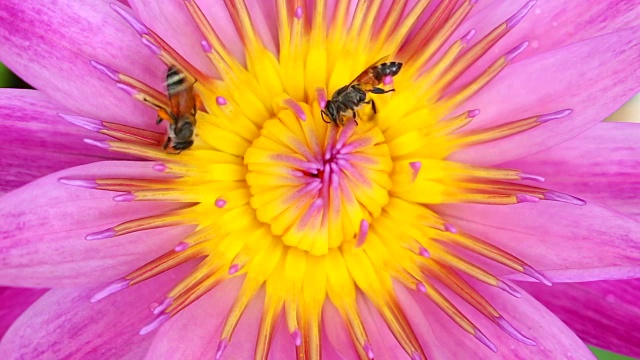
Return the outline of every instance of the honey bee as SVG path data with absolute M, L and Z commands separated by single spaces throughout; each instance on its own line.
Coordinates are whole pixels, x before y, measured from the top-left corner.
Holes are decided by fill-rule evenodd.
M 333 123 L 337 125 L 344 125 L 343 117 L 349 117 L 353 118 L 357 126 L 357 109 L 364 104 L 370 104 L 374 115 L 377 111 L 374 99 L 367 100 L 367 93 L 378 94 L 382 94 L 395 91 L 395 89 L 386 90 L 378 86 L 383 82 L 383 79 L 387 76 L 394 76 L 398 74 L 401 69 L 403 64 L 399 62 L 383 62 L 388 58 L 385 56 L 366 69 L 347 85 L 340 88 L 332 94 L 331 99 L 327 101 L 325 107 L 321 112 L 322 119 L 326 123 Z
M 171 144 L 171 148 L 179 152 L 190 148 L 194 143 L 193 138 L 195 134 L 196 116 L 200 102 L 199 97 L 194 93 L 193 86 L 195 81 L 192 82 L 188 80 L 186 75 L 180 71 L 176 67 L 170 66 L 167 72 L 166 83 L 170 105 L 170 109 L 159 109 L 156 123 L 160 124 L 164 119 L 170 123 L 168 137 L 162 148 L 165 149 Z

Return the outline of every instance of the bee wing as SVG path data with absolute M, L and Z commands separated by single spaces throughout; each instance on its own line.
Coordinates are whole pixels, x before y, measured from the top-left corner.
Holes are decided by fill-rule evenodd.
M 195 83 L 195 79 L 193 79 L 188 76 L 172 65 L 167 71 L 166 81 L 167 89 L 171 111 L 177 116 L 195 111 L 195 99 L 193 95 L 193 86 Z
M 369 66 L 355 78 L 350 82 L 348 86 L 350 86 L 356 83 L 360 82 L 368 77 L 370 72 L 372 68 L 386 61 L 389 57 L 389 55 L 385 55 L 373 63 Z
M 169 98 L 170 108 L 172 112 L 176 115 L 180 114 L 181 112 L 182 104 L 183 100 L 182 97 L 183 97 L 181 92 L 169 92 L 168 96 Z
M 171 110 L 175 113 L 179 110 L 181 100 L 179 95 L 183 90 L 184 87 L 187 80 L 185 74 L 181 72 L 174 66 L 170 66 L 167 70 L 166 77 L 167 94 L 168 94 L 170 105 Z

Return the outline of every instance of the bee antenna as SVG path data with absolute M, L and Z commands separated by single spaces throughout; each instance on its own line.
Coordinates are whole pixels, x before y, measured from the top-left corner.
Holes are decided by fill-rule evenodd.
M 324 111 L 326 110 L 321 110 L 321 115 L 323 122 L 328 123 L 326 124 L 331 123 L 331 121 L 327 121 L 325 118 L 325 113 L 328 117 L 330 115 Z

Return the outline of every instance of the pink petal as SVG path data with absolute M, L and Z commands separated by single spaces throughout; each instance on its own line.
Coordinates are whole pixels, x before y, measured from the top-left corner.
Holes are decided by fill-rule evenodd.
M 495 164 L 528 155 L 561 143 L 583 132 L 612 113 L 640 90 L 640 69 L 627 65 L 637 61 L 640 56 L 640 44 L 637 40 L 637 33 L 640 28 L 633 28 L 598 37 L 534 56 L 510 66 L 492 82 L 462 106 L 466 109 L 480 108 L 482 112 L 472 123 L 472 128 L 494 126 L 506 122 L 569 108 L 574 110 L 571 115 L 542 125 L 526 132 L 503 139 L 463 149 L 453 156 L 456 160 L 477 164 Z
M 27 82 L 53 99 L 76 113 L 93 118 L 155 128 L 155 113 L 148 107 L 116 88 L 114 81 L 94 68 L 89 61 L 94 60 L 160 89 L 164 78 L 165 66 L 141 44 L 138 35 L 109 6 L 109 2 L 99 0 L 73 1 L 5 0 L 0 11 L 0 60 Z
M 213 67 L 202 48 L 201 42 L 204 38 L 201 32 L 193 21 L 185 5 L 182 1 L 160 0 L 151 2 L 142 0 L 130 0 L 130 4 L 134 11 L 137 18 L 166 41 L 175 50 L 185 58 L 193 65 L 206 73 L 210 74 L 214 73 Z
M 161 300 L 165 293 L 183 277 L 192 264 L 186 264 L 178 268 L 171 270 L 151 280 L 141 283 L 94 303 L 88 301 L 99 288 L 81 288 L 53 289 L 43 296 L 24 313 L 13 325 L 0 344 L 0 354 L 10 354 L 12 358 L 29 359 L 48 358 L 55 359 L 71 358 L 94 359 L 102 358 L 117 359 L 142 359 L 153 339 L 153 334 L 142 336 L 138 334 L 139 330 L 151 316 L 150 304 Z
M 57 113 L 67 111 L 63 107 L 40 92 L 32 90 L 0 89 L 0 151 L 3 155 L 0 159 L 0 193 L 6 192 L 23 185 L 40 177 L 59 170 L 108 158 L 119 158 L 118 154 L 107 152 L 102 149 L 84 143 L 82 139 L 88 132 L 62 119 Z
M 44 294 L 48 291 L 45 289 L 17 288 L 6 287 L 0 287 L 0 339 L 2 339 L 5 333 L 17 318 L 30 306 Z
M 521 204 L 509 206 L 465 205 L 450 205 L 439 207 L 438 211 L 448 216 L 448 220 L 460 230 L 482 238 L 527 262 L 553 281 L 565 282 L 631 278 L 640 274 L 640 223 L 624 215 L 608 209 L 595 203 L 580 206 L 548 201 L 532 204 Z M 500 274 L 508 273 L 504 267 L 490 263 L 486 263 L 493 273 Z M 531 280 L 518 273 L 517 279 Z
M 224 282 L 209 292 L 160 327 L 145 359 L 153 360 L 176 359 L 196 359 L 202 357 L 215 357 L 222 327 L 242 283 L 238 278 Z M 255 335 L 257 331 L 257 324 L 252 336 L 237 332 L 225 353 L 226 358 L 235 358 L 228 353 L 233 352 L 237 345 L 241 347 L 243 343 L 247 343 L 251 346 L 255 346 Z M 260 319 L 259 313 L 252 313 L 251 315 Z
M 421 345 L 424 352 L 428 359 L 449 359 L 443 356 L 441 349 L 443 346 L 447 346 L 445 337 L 445 342 L 441 342 L 434 332 L 439 330 L 431 324 L 435 319 L 428 315 L 423 317 L 423 313 L 424 302 L 431 302 L 422 296 L 417 296 L 413 290 L 410 291 L 396 281 L 395 285 L 396 293 L 399 303 L 407 318 L 413 330 Z M 476 346 L 483 347 L 480 343 L 476 342 Z M 434 311 L 442 311 L 438 309 Z M 451 321 L 449 318 L 447 321 Z
M 295 356 L 296 352 L 295 344 L 288 330 L 285 319 L 284 312 L 281 316 L 279 321 L 274 330 L 274 333 L 269 353 L 269 359 L 287 359 Z M 339 359 L 341 358 L 333 356 L 331 352 L 323 346 L 322 356 L 327 359 Z M 326 341 L 326 338 L 322 338 L 321 341 Z
M 504 53 L 524 41 L 530 41 L 530 47 L 527 51 L 517 58 L 517 61 L 570 44 L 640 24 L 640 0 L 622 1 L 572 0 L 556 1 L 552 0 L 539 0 L 526 15 L 488 54 L 487 58 L 494 58 Z M 504 1 L 500 0 L 478 1 L 467 19 L 456 32 L 461 36 L 471 29 L 476 29 L 478 34 L 485 34 L 518 12 L 529 0 Z M 486 58 L 485 64 L 491 60 Z
M 202 71 L 209 74 L 215 73 L 213 66 L 202 49 L 201 42 L 205 37 L 194 22 L 185 5 L 182 1 L 162 0 L 150 2 L 143 0 L 129 0 L 136 13 L 136 16 L 160 36 L 191 63 Z M 243 44 L 234 26 L 223 0 L 209 0 L 205 1 L 196 1 L 209 20 L 223 42 L 236 57 L 243 59 L 244 55 Z
M 323 331 L 325 334 L 325 343 L 323 343 L 323 351 L 326 349 L 332 349 L 335 353 L 335 359 L 354 359 L 358 357 L 357 353 L 348 330 L 344 321 L 337 309 L 329 300 L 323 307 L 322 320 Z
M 272 1 L 266 1 L 246 2 L 248 10 L 250 14 L 255 31 L 262 41 L 264 46 L 274 54 L 278 54 L 279 45 L 277 23 L 277 12 L 276 1 L 270 0 Z M 313 12 L 314 6 L 313 4 L 307 4 L 307 16 L 311 16 Z
M 522 298 L 514 298 L 497 289 L 482 285 L 476 288 L 514 327 L 536 342 L 535 346 L 526 345 L 515 340 L 470 306 L 443 288 L 443 291 L 458 308 L 497 346 L 498 350 L 496 354 L 481 344 L 471 335 L 464 331 L 449 318 L 429 300 L 415 291 L 409 291 L 403 288 L 397 288 L 398 297 L 403 305 L 412 301 L 418 304 L 421 312 L 412 312 L 409 317 L 414 329 L 426 322 L 433 331 L 431 337 L 421 339 L 424 347 L 430 348 L 428 352 L 436 354 L 435 359 L 578 359 L 596 359 L 581 340 L 551 312 L 524 291 Z
M 190 231 L 190 226 L 145 231 L 98 241 L 85 241 L 85 235 L 114 226 L 121 222 L 160 213 L 175 208 L 175 204 L 148 202 L 119 203 L 111 200 L 116 193 L 65 185 L 59 182 L 59 178 L 82 179 L 94 179 L 98 177 L 157 177 L 158 173 L 150 169 L 153 164 L 148 162 L 100 162 L 69 169 L 49 175 L 0 197 L 0 284 L 12 286 L 45 287 L 91 285 L 103 283 L 124 275 L 172 248 Z
M 501 167 L 518 169 L 546 177 L 544 186 L 598 202 L 640 220 L 640 180 L 640 123 L 599 123 L 584 133 L 562 144 L 532 155 L 500 165 Z
M 640 308 L 637 300 L 640 295 L 640 279 L 629 279 L 631 280 L 604 281 L 556 284 L 550 288 L 541 284 L 529 283 L 523 283 L 519 284 L 539 301 L 552 311 L 587 343 L 618 353 L 637 358 L 640 357 L 640 325 L 638 321 L 640 317 Z
M 407 357 L 406 353 L 395 339 L 392 334 L 387 325 L 377 310 L 369 300 L 361 296 L 357 302 L 361 319 L 368 336 L 376 359 L 403 359 Z

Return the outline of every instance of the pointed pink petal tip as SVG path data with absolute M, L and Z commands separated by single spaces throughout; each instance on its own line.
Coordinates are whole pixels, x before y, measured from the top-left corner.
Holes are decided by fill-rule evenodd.
M 115 81 L 119 81 L 120 80 L 119 73 L 115 70 L 99 62 L 92 60 L 90 62 L 91 66 L 110 78 Z
M 167 314 L 162 314 L 154 319 L 154 320 L 140 329 L 139 334 L 140 335 L 145 335 L 155 330 L 170 319 L 170 316 Z
M 123 91 L 128 95 L 132 97 L 136 96 L 139 92 L 138 90 L 128 85 L 121 83 L 116 83 L 116 87 L 117 87 Z
M 224 352 L 228 346 L 228 341 L 224 339 L 219 342 L 215 356 L 215 360 L 219 360 L 221 359 Z
M 204 52 L 208 54 L 212 53 L 213 50 L 211 44 L 206 40 L 201 40 L 200 44 Z
M 227 203 L 226 200 L 225 200 L 221 198 L 217 198 L 215 201 L 215 206 L 219 208 L 223 208 L 225 207 Z
M 98 183 L 94 180 L 71 179 L 69 179 L 65 178 L 61 178 L 57 180 L 62 184 L 78 187 L 90 189 L 94 189 L 98 187 Z
M 372 346 L 371 345 L 367 340 L 363 345 L 363 349 L 369 359 L 373 359 L 375 358 Z
M 562 110 L 546 114 L 539 116 L 537 120 L 540 123 L 545 123 L 549 121 L 558 119 L 563 118 L 571 114 L 574 111 L 571 109 L 565 109 L 563 110 Z
M 469 43 L 475 35 L 476 34 L 476 30 L 474 29 L 472 29 L 466 33 L 460 40 L 463 46 L 465 46 L 469 44 Z
M 546 192 L 543 195 L 546 200 L 562 202 L 571 204 L 579 206 L 583 206 L 586 205 L 586 201 L 568 194 L 566 194 L 559 192 L 550 190 Z
M 425 294 L 427 293 L 427 289 L 423 282 L 417 282 L 415 287 L 418 292 Z
M 426 258 L 430 258 L 430 253 L 426 248 L 422 247 L 420 247 L 419 251 L 419 255 L 422 256 Z
M 176 252 L 181 252 L 187 250 L 189 247 L 190 246 L 189 243 L 182 241 L 175 246 L 173 250 Z
M 355 247 L 357 248 L 361 247 L 365 243 L 367 235 L 368 235 L 369 228 L 369 224 L 366 220 L 362 219 L 360 225 L 359 232 L 356 240 L 356 244 Z
M 96 302 L 108 296 L 124 289 L 129 288 L 130 280 L 122 278 L 111 283 L 97 292 L 91 297 L 90 302 Z
M 321 88 L 317 88 L 316 91 L 318 102 L 320 109 L 324 109 L 326 105 L 327 101 L 327 94 L 325 89 Z
M 89 234 L 85 236 L 85 240 L 89 241 L 100 240 L 116 237 L 117 233 L 114 228 L 110 228 L 104 230 L 92 233 Z
M 112 1 L 109 6 L 119 15 L 140 35 L 150 34 L 146 26 L 136 18 L 130 14 L 117 3 Z
M 458 232 L 457 228 L 453 225 L 449 223 L 444 223 L 444 225 L 443 226 L 445 231 L 450 233 L 454 233 L 454 234 Z
M 233 264 L 229 267 L 228 272 L 229 273 L 227 274 L 232 275 L 236 273 L 240 270 L 240 265 L 238 264 Z
M 146 46 L 154 55 L 158 56 L 162 54 L 162 50 L 157 44 L 146 38 L 142 38 L 141 40 L 142 44 Z
M 301 6 L 297 6 L 295 10 L 294 15 L 297 20 L 301 20 L 303 15 L 303 10 Z
M 504 54 L 505 61 L 509 62 L 515 58 L 515 57 L 521 53 L 528 47 L 529 43 L 528 41 L 524 41 L 508 52 Z
M 528 180 L 542 183 L 543 182 L 545 181 L 545 178 L 541 176 L 525 173 L 524 174 L 523 172 L 518 174 L 521 180 Z
M 113 197 L 113 201 L 120 202 L 131 202 L 135 200 L 136 198 L 137 197 L 133 194 L 131 193 L 128 193 L 119 195 Z
M 105 129 L 103 125 L 102 121 L 97 120 L 85 117 L 75 115 L 71 115 L 60 113 L 56 114 L 63 119 L 73 124 L 94 132 L 98 132 Z
M 521 298 L 522 294 L 516 289 L 510 285 L 503 281 L 498 281 L 497 286 L 500 289 L 504 291 L 517 298 Z
M 476 109 L 468 111 L 467 115 L 469 118 L 473 118 L 477 117 L 480 113 L 480 111 L 479 109 Z
M 86 138 L 82 140 L 88 144 L 99 147 L 105 149 L 110 149 L 110 145 L 109 145 L 108 141 L 102 141 L 91 139 Z
M 506 21 L 506 25 L 508 29 L 511 29 L 521 22 L 521 21 L 531 9 L 537 2 L 537 0 L 532 0 L 528 2 L 525 5 Z
M 166 164 L 160 163 L 153 165 L 152 169 L 155 171 L 163 173 L 164 172 L 169 168 L 165 165 Z
M 296 116 L 302 121 L 306 121 L 307 117 L 306 114 L 298 102 L 293 99 L 289 98 L 283 101 L 284 105 L 284 106 L 288 108 L 293 111 Z
M 222 106 L 226 105 L 228 103 L 226 98 L 222 96 L 218 96 L 217 95 L 216 100 L 217 105 Z
M 499 315 L 495 320 L 498 326 L 509 335 L 518 341 L 530 346 L 534 346 L 537 345 L 535 341 L 529 338 L 524 335 L 519 331 L 503 317 Z
M 489 340 L 490 339 L 479 330 L 475 329 L 474 337 L 481 343 L 491 350 L 493 352 L 497 354 L 498 350 L 495 344 Z
M 169 297 L 167 297 L 157 306 L 155 308 L 154 307 L 152 311 L 154 315 L 158 315 L 161 313 L 171 305 L 173 301 L 173 298 Z
M 524 266 L 523 269 L 523 273 L 528 276 L 548 286 L 552 286 L 552 282 L 547 278 L 539 272 L 531 267 L 532 266 Z
M 537 197 L 531 195 L 525 194 L 518 194 L 515 196 L 516 198 L 517 203 L 536 203 L 540 201 L 541 200 Z
M 299 346 L 302 344 L 302 340 L 300 331 L 297 329 L 295 329 L 290 335 L 292 339 L 294 342 L 295 346 Z
M 421 162 L 417 161 L 415 162 L 410 162 L 409 165 L 412 170 L 412 181 L 415 181 L 420 171 L 422 165 Z

